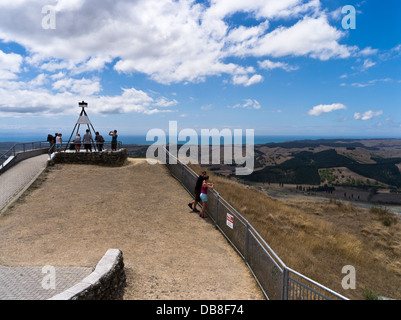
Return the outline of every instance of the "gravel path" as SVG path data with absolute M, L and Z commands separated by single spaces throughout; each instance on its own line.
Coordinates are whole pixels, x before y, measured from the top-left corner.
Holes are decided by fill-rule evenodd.
M 188 208 L 187 204 L 192 198 L 162 165 L 149 165 L 146 160 L 129 159 L 129 164 L 119 168 L 79 165 L 56 165 L 44 173 L 14 206 L 10 207 L 0 219 L 0 265 L 18 267 L 30 266 L 83 267 L 94 267 L 109 248 L 119 249 L 123 252 L 128 284 L 124 298 L 133 300 L 172 299 L 215 299 L 265 299 L 246 265 L 209 219 L 202 219 Z

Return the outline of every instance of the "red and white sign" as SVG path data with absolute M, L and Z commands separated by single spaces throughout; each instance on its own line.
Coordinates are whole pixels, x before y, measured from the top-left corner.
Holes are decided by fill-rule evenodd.
M 227 220 L 226 222 L 227 226 L 231 228 L 232 229 L 233 229 L 234 217 L 235 216 L 233 216 L 228 213 L 227 214 Z

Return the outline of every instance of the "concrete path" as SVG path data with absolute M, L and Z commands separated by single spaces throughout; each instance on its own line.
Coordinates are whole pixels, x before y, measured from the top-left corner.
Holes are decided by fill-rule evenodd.
M 52 269 L 48 269 L 41 267 L 9 267 L 0 265 L 0 300 L 40 300 L 47 299 L 69 288 L 80 281 L 92 272 L 92 268 L 78 267 L 59 267 Z M 44 170 L 49 156 L 46 154 L 22 161 L 8 170 L 0 176 L 0 212 L 11 204 L 29 187 Z M 55 282 L 53 283 L 50 277 L 55 275 Z
M 0 212 L 22 194 L 25 189 L 30 186 L 32 182 L 36 179 L 39 174 L 45 169 L 49 156 L 45 154 L 25 160 L 17 164 L 5 172 L 0 176 Z
M 92 272 L 92 268 L 78 267 L 53 267 L 49 266 L 39 267 L 10 267 L 0 266 L 0 300 L 46 300 L 70 288 L 74 285 L 78 283 Z

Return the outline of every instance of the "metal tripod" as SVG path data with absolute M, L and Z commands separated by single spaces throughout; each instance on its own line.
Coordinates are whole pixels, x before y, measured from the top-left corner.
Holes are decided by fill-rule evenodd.
M 76 134 L 79 132 L 80 125 L 82 124 L 86 124 L 92 137 L 95 136 L 96 132 L 88 117 L 87 112 L 86 114 L 85 108 L 88 104 L 86 102 L 82 101 L 83 102 L 79 102 L 79 105 L 82 109 L 80 115 L 76 124 L 75 125 L 68 142 L 65 147 L 64 151 L 66 151 L 70 143 L 72 137 L 74 133 L 75 129 L 77 129 Z M 93 145 L 95 152 L 96 150 L 96 144 L 92 141 L 91 140 L 91 145 Z M 93 136 L 91 132 L 91 131 L 91 127 L 93 131 Z

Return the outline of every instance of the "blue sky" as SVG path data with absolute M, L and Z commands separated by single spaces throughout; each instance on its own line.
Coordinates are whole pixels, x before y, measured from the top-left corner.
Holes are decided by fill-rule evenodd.
M 0 4 L 0 134 L 3 138 L 23 134 L 43 134 L 61 132 L 68 136 L 74 127 L 79 113 L 78 102 L 84 100 L 89 104 L 87 112 L 95 128 L 104 134 L 115 128 L 122 135 L 145 135 L 150 129 L 159 128 L 167 132 L 169 121 L 178 121 L 178 129 L 254 129 L 257 135 L 398 137 L 401 130 L 401 2 L 397 0 L 380 1 L 322 0 L 216 0 L 208 1 L 172 0 L 17 0 L 2 0 Z M 344 29 L 342 8 L 348 5 L 355 7 L 356 29 Z

